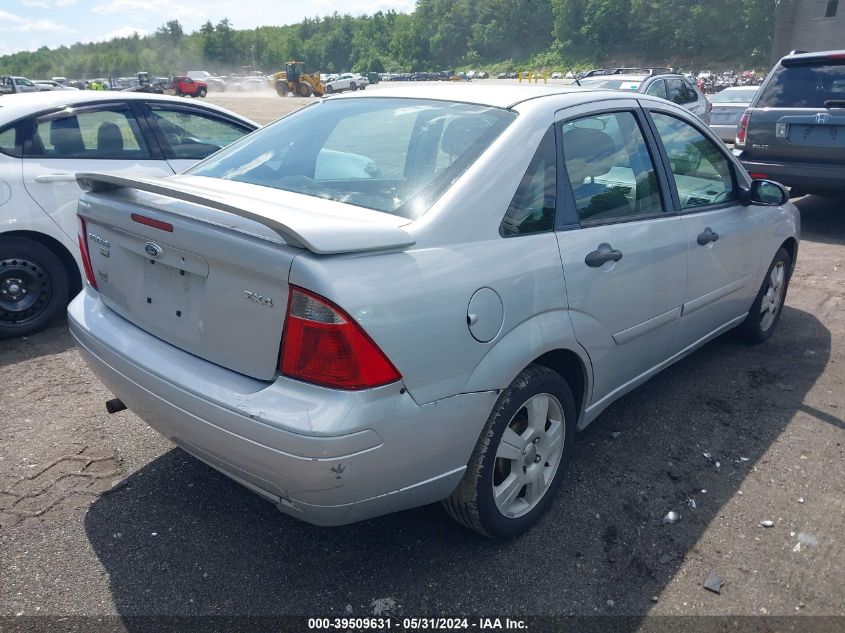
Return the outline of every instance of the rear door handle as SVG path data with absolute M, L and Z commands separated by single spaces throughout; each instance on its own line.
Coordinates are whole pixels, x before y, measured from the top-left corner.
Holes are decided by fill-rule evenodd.
M 697 242 L 700 246 L 704 246 L 719 239 L 719 234 L 715 232 L 708 226 L 704 231 L 697 236 Z
M 603 266 L 606 263 L 610 261 L 617 262 L 622 259 L 623 255 L 621 251 L 612 248 L 609 244 L 603 243 L 598 246 L 598 249 L 587 254 L 584 261 L 588 266 L 596 268 Z
M 40 183 L 44 183 L 61 182 L 72 181 L 76 179 L 75 174 L 67 173 L 60 173 L 56 174 L 45 174 L 39 175 L 34 178 L 35 182 Z

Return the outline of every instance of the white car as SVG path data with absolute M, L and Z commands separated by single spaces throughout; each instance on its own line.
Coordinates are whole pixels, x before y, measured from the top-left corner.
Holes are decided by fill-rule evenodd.
M 77 91 L 77 88 L 65 85 L 59 82 L 52 80 L 34 80 L 33 82 L 39 90 L 43 91 L 46 90 L 59 91 L 63 90 L 72 91 Z
M 164 177 L 179 172 L 258 127 L 256 123 L 215 106 L 188 104 L 182 99 L 165 95 L 64 90 L 3 96 L 0 111 L 0 339 L 35 333 L 50 323 L 82 286 L 84 271 L 78 248 L 76 208 L 80 190 L 74 177 L 77 172 L 98 171 L 124 175 Z
M 366 77 L 352 73 L 344 73 L 334 80 L 326 83 L 326 92 L 329 94 L 340 92 L 346 90 L 354 91 L 355 90 L 364 90 L 367 85 L 369 85 L 369 81 Z

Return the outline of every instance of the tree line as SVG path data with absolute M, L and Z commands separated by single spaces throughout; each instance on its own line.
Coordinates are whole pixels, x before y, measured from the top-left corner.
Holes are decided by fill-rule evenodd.
M 0 57 L 0 74 L 16 74 L 37 78 L 56 76 L 83 78 L 132 75 L 142 69 L 156 75 L 172 75 L 199 68 L 222 74 L 239 73 L 248 67 L 270 72 L 280 69 L 287 60 L 302 60 L 309 70 L 399 72 L 482 67 L 489 70 L 560 69 L 600 64 L 653 64 L 689 67 L 711 64 L 762 68 L 768 64 L 777 0 L 493 0 L 418 0 L 413 13 L 379 12 L 369 16 L 333 15 L 307 19 L 292 25 L 236 29 L 228 19 L 203 24 L 199 30 L 188 34 L 177 20 L 167 22 L 150 35 L 115 38 L 110 41 L 40 49 Z

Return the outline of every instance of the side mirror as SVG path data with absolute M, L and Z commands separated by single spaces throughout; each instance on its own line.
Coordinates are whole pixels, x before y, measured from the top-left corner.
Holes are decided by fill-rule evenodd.
M 789 199 L 789 195 L 783 186 L 776 182 L 762 179 L 756 179 L 752 181 L 750 188 L 743 192 L 746 199 L 746 203 L 765 206 L 779 206 L 785 204 Z

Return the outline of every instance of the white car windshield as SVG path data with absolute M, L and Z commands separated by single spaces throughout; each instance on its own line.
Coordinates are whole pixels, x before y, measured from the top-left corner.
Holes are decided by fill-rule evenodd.
M 409 218 L 421 216 L 483 152 L 516 117 L 514 112 L 485 106 L 427 100 L 392 98 L 333 99 L 307 107 L 235 143 L 189 170 L 190 174 L 249 183 L 329 199 Z

